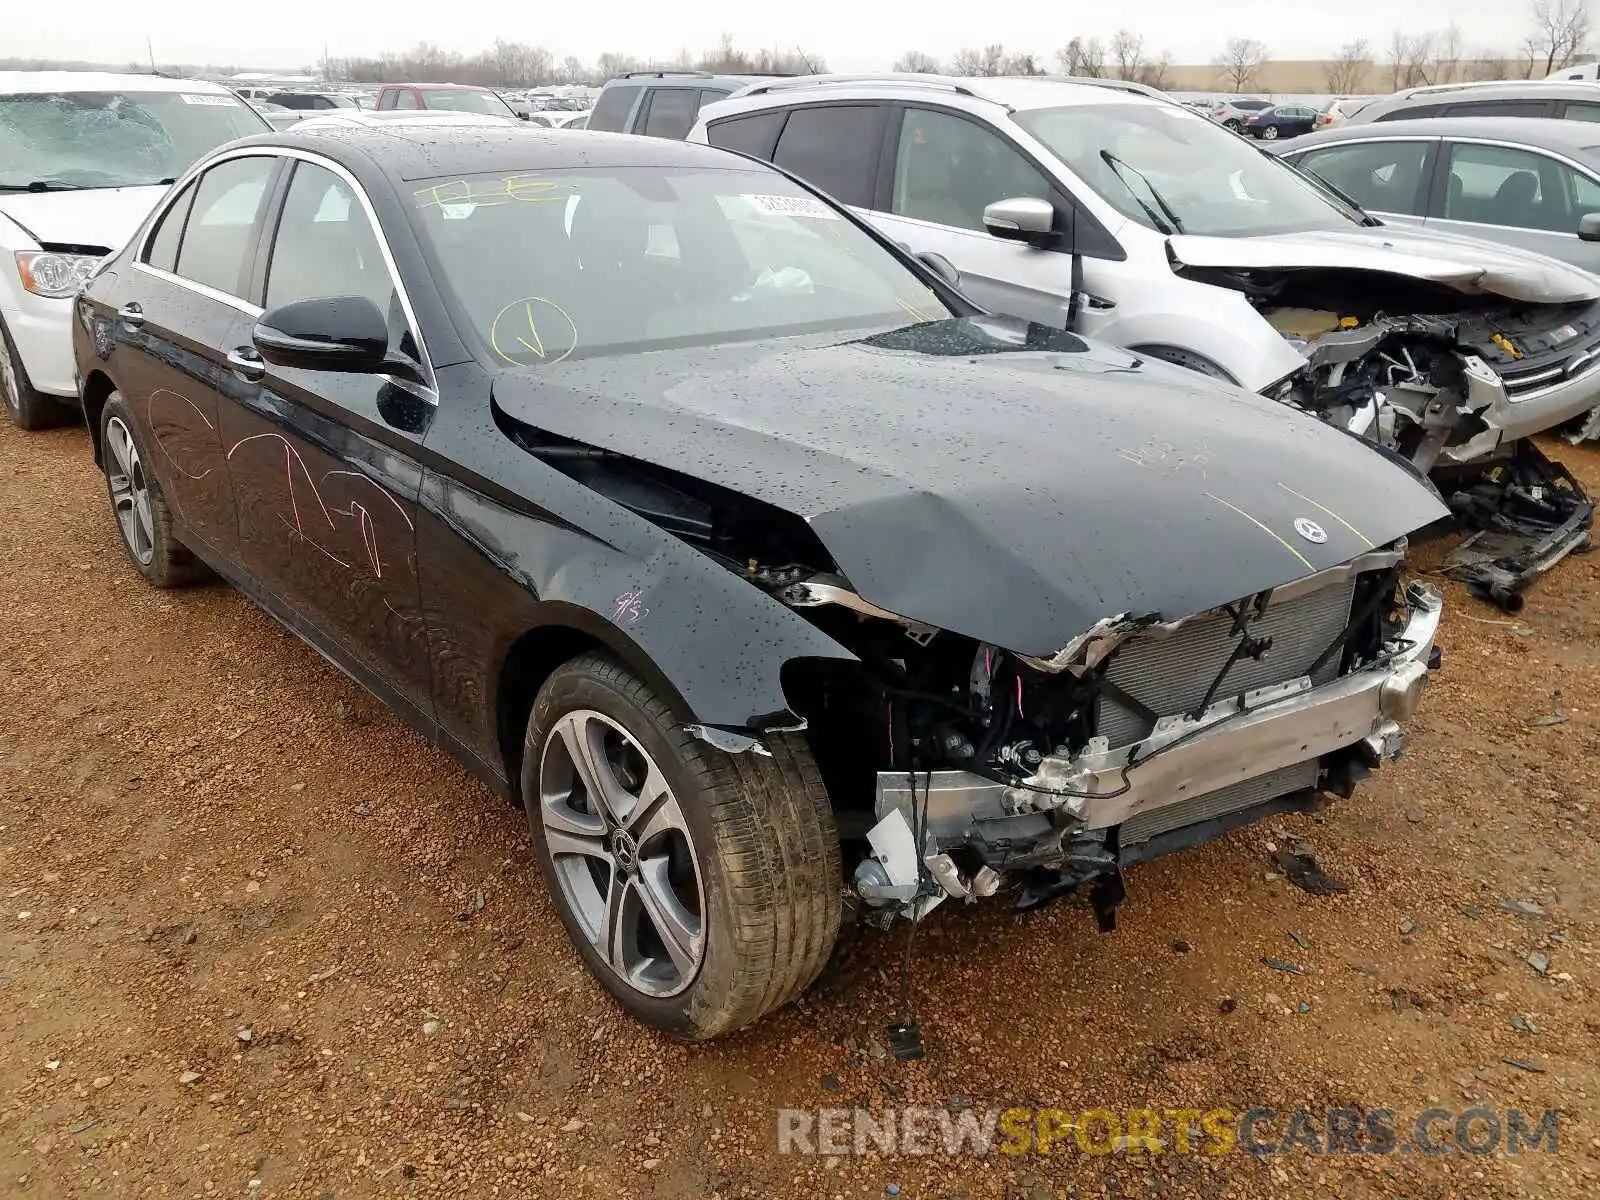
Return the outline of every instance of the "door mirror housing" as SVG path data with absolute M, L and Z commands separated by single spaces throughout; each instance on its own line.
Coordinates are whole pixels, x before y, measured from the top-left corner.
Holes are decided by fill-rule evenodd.
M 950 287 L 960 289 L 960 275 L 952 263 L 944 256 L 935 252 L 923 252 L 916 255 L 917 260 Z
M 389 332 L 386 320 L 371 300 L 360 296 L 335 296 L 296 301 L 264 313 L 253 328 L 253 343 L 267 363 L 291 368 L 369 374 L 394 374 L 416 380 L 416 365 L 388 355 Z
M 1039 248 L 1047 247 L 1055 241 L 1053 230 L 1055 211 L 1050 201 L 1032 197 L 1013 197 L 988 204 L 984 210 L 984 226 L 990 235 L 1006 240 L 1022 241 Z
M 1589 213 L 1580 218 L 1577 231 L 1579 239 L 1586 242 L 1600 242 L 1600 213 Z

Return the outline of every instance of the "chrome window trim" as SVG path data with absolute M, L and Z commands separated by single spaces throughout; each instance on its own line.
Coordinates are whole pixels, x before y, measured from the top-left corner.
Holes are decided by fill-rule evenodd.
M 409 385 L 408 390 L 415 388 L 423 399 L 438 407 L 438 389 L 435 371 L 412 304 L 401 278 L 383 227 L 365 190 L 351 173 L 340 164 L 324 155 L 294 147 L 276 146 L 253 146 L 223 152 L 194 164 L 168 191 L 169 200 L 149 220 L 142 235 L 134 266 L 159 277 L 194 290 L 207 297 L 228 304 L 252 317 L 259 317 L 265 310 L 245 300 L 151 266 L 146 261 L 155 232 L 176 199 L 194 178 L 213 167 L 239 158 L 260 157 L 287 158 L 306 162 L 330 171 L 350 188 L 368 219 L 413 338 L 417 346 L 426 383 L 422 385 Z M 275 230 L 272 245 L 275 250 Z

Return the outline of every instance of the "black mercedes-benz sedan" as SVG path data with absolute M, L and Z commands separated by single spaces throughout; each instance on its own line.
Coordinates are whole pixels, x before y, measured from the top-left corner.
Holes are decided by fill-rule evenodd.
M 1307 415 L 1179 369 L 972 308 L 942 261 L 919 262 L 792 176 L 729 152 L 656 138 L 417 124 L 290 130 L 231 143 L 195 165 L 78 298 L 74 333 L 81 397 L 120 538 L 135 569 L 160 588 L 222 575 L 527 811 L 540 867 L 577 949 L 601 983 L 639 1018 L 686 1039 L 731 1032 L 796 996 L 820 973 L 844 917 L 918 920 L 939 901 L 1008 893 L 1025 906 L 1086 886 L 1103 927 L 1112 925 L 1127 866 L 1353 784 L 1397 750 L 1435 657 L 1438 595 L 1403 576 L 1406 536 L 1445 515 L 1431 485 L 1390 456 Z

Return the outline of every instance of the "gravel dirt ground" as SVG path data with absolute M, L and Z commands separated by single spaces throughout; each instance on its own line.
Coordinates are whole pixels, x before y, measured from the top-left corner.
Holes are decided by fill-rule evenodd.
M 883 1049 L 904 935 L 863 934 L 806 1000 L 727 1043 L 672 1045 L 626 1020 L 579 967 L 530 860 L 523 819 L 225 586 L 157 594 L 124 561 L 82 430 L 30 435 L 0 427 L 0 703 L 0 1195 L 327 1197 L 924 1197 L 1199 1196 L 1593 1197 L 1600 1194 L 1600 817 L 1600 554 L 1565 562 L 1513 619 L 1450 589 L 1443 658 L 1405 758 L 1320 815 L 1285 817 L 1132 872 L 1119 932 L 1100 937 L 1083 907 L 1064 903 L 1033 915 L 946 905 L 921 929 L 913 976 L 928 1057 L 899 1065 Z M 1432 1157 L 1086 1154 L 1065 1142 L 1048 1155 L 783 1157 L 777 1153 L 777 1108 L 967 1106 L 1089 1108 L 1331 1107 L 1560 1109 L 1560 1153 Z M 1348 893 L 1313 897 L 1274 875 L 1270 851 L 1307 842 Z M 1600 491 L 1600 454 L 1556 444 L 1553 451 Z

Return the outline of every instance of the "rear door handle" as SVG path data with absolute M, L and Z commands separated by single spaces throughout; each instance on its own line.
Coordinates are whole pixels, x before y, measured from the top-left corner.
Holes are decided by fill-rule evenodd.
M 264 377 L 267 365 L 258 352 L 252 348 L 242 347 L 229 352 L 226 357 L 233 374 L 245 381 L 257 381 Z
M 133 302 L 129 302 L 118 309 L 118 316 L 125 325 L 136 329 L 144 324 L 145 318 L 140 305 Z

